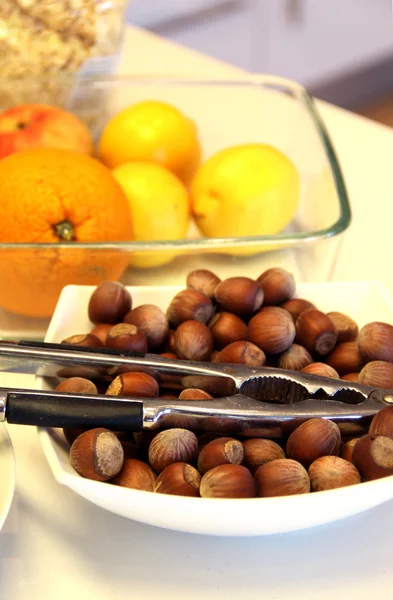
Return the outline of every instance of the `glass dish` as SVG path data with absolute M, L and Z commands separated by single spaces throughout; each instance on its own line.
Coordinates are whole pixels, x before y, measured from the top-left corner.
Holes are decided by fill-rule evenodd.
M 242 273 L 252 277 L 273 266 L 280 266 L 292 271 L 297 281 L 329 281 L 338 253 L 343 233 L 350 223 L 350 208 L 340 167 L 331 141 L 313 100 L 301 85 L 273 76 L 251 75 L 229 80 L 209 80 L 150 76 L 80 77 L 71 81 L 63 76 L 62 92 L 55 103 L 74 112 L 87 122 L 96 140 L 109 117 L 135 102 L 150 99 L 163 100 L 176 106 L 197 123 L 203 151 L 203 159 L 228 146 L 253 142 L 271 144 L 288 156 L 297 167 L 301 181 L 301 197 L 296 215 L 286 230 L 275 235 L 225 238 L 202 238 L 196 227 L 191 226 L 186 240 L 117 243 L 0 244 L 0 306 L 11 305 L 10 298 L 28 293 L 32 306 L 45 306 L 43 318 L 21 316 L 0 310 L 0 336 L 5 337 L 42 337 L 49 321 L 49 315 L 63 286 L 69 284 L 96 285 L 108 278 L 110 265 L 110 278 L 120 277 L 124 283 L 135 285 L 184 285 L 186 274 L 194 268 L 209 268 L 222 277 Z M 152 265 L 167 260 L 170 255 L 171 261 L 153 268 L 137 268 L 128 266 L 130 260 L 136 258 Z M 1 87 L 22 85 L 27 82 L 3 82 Z M 31 102 L 39 101 L 32 88 Z

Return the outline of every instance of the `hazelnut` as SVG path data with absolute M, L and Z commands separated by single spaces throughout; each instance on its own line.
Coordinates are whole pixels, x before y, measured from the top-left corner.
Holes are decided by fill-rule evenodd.
M 173 341 L 176 355 L 182 359 L 198 361 L 208 360 L 213 349 L 213 337 L 209 328 L 203 323 L 196 320 L 190 320 L 182 323 L 175 331 Z
M 144 333 L 146 337 L 149 351 L 157 350 L 165 341 L 167 337 L 169 328 L 167 317 L 159 307 L 152 304 L 143 304 L 133 309 L 125 315 L 123 320 L 125 323 L 129 323 L 138 327 L 138 329 Z
M 218 357 L 219 351 L 214 349 L 211 354 L 210 359 L 211 362 L 217 362 L 216 359 L 217 355 Z
M 253 474 L 262 465 L 270 461 L 278 459 L 285 458 L 284 450 L 275 442 L 269 439 L 264 439 L 257 438 L 253 439 L 248 439 L 243 441 L 244 453 L 244 463 Z
M 297 344 L 292 344 L 284 353 L 279 356 L 278 361 L 278 367 L 284 369 L 300 371 L 305 367 L 313 362 L 313 358 L 310 354 L 304 347 Z
M 309 476 L 305 468 L 295 460 L 280 458 L 268 462 L 259 467 L 255 473 L 258 489 L 258 495 L 261 497 L 268 497 L 285 496 L 308 493 L 310 492 L 310 481 Z
M 158 435 L 158 431 L 153 429 L 149 429 L 136 432 L 133 433 L 133 437 L 135 445 L 141 456 L 146 457 L 146 461 L 147 459 L 148 449 L 152 440 L 153 440 L 156 435 Z
M 314 461 L 309 467 L 308 472 L 310 478 L 312 491 L 321 491 L 339 488 L 361 483 L 360 474 L 354 465 L 350 462 L 338 456 L 322 456 Z
M 207 392 L 201 389 L 193 388 L 190 388 L 182 390 L 178 398 L 180 400 L 210 400 L 214 399 L 212 395 L 211 395 Z
M 214 293 L 217 286 L 222 280 L 209 270 L 202 269 L 198 269 L 193 271 L 188 274 L 186 282 L 188 288 L 194 289 L 201 292 L 210 298 L 214 298 Z
M 192 466 L 184 462 L 177 462 L 171 464 L 164 469 L 157 478 L 155 483 L 154 490 L 156 493 L 194 497 L 199 497 L 199 489 L 201 477 L 198 471 Z
M 208 326 L 212 333 L 215 345 L 216 348 L 220 350 L 234 342 L 247 339 L 247 326 L 242 319 L 233 313 L 223 312 L 219 312 L 209 321 Z
M 103 346 L 103 344 L 98 337 L 90 333 L 86 334 L 78 334 L 70 336 L 61 341 L 62 344 L 77 346 L 86 347 L 94 347 L 98 348 Z
M 342 376 L 341 377 L 342 380 L 350 381 L 351 382 L 358 383 L 359 379 L 359 373 L 357 372 L 355 373 L 348 373 Z
M 357 441 L 353 448 L 352 459 L 353 463 L 360 473 L 363 480 L 367 481 L 381 478 L 387 476 L 393 475 L 393 440 L 385 436 L 365 435 Z
M 336 370 L 330 366 L 324 363 L 319 362 L 315 362 L 310 364 L 303 368 L 301 372 L 323 377 L 328 377 L 332 378 L 339 379 L 340 377 Z
M 249 340 L 255 344 L 266 353 L 271 354 L 277 354 L 286 351 L 293 343 L 295 336 L 295 327 L 291 316 L 283 309 L 276 307 L 267 307 L 262 310 L 250 320 L 248 327 L 248 334 Z
M 327 314 L 331 319 L 336 327 L 337 333 L 337 343 L 340 344 L 346 342 L 356 341 L 358 336 L 359 329 L 357 323 L 351 318 L 345 314 L 338 312 L 328 312 Z
M 393 326 L 383 322 L 373 322 L 366 325 L 360 330 L 358 340 L 360 352 L 365 362 L 374 361 L 380 361 L 393 362 Z
M 235 464 L 222 464 L 206 472 L 201 479 L 200 488 L 200 493 L 201 497 L 212 498 L 251 498 L 256 497 L 257 493 L 255 480 L 248 469 L 243 466 Z
M 121 443 L 123 449 L 124 455 L 124 460 L 129 459 L 139 459 L 140 455 L 139 449 L 136 445 L 136 444 L 130 441 L 124 440 L 122 438 L 122 432 L 118 432 L 117 435 Z
M 175 360 L 178 359 L 177 355 L 175 353 L 171 352 L 165 352 L 160 354 L 161 357 L 166 358 L 171 360 Z
M 70 448 L 70 461 L 73 468 L 83 477 L 99 481 L 106 481 L 116 476 L 120 471 L 123 465 L 124 455 L 123 449 L 120 442 L 115 434 L 109 430 L 102 428 L 96 428 L 85 432 L 78 436 Z
M 135 352 L 146 353 L 148 349 L 147 339 L 144 333 L 135 325 L 127 323 L 120 323 L 113 326 L 107 334 L 106 343 L 107 347 L 123 352 Z
M 124 487 L 134 489 L 152 492 L 154 491 L 154 486 L 156 477 L 151 467 L 139 459 L 132 458 L 125 459 L 121 470 L 111 481 L 113 484 Z
M 90 333 L 98 338 L 102 343 L 104 346 L 106 343 L 106 338 L 109 331 L 113 326 L 114 325 L 110 324 L 99 323 L 92 329 Z
M 199 452 L 209 443 L 214 440 L 222 437 L 222 433 L 214 432 L 209 432 L 199 435 L 198 438 Z
M 291 298 L 295 292 L 295 280 L 293 274 L 281 268 L 270 268 L 259 276 L 256 281 L 261 285 L 264 295 L 264 305 L 277 305 Z
M 178 293 L 172 300 L 167 310 L 166 316 L 167 316 L 169 322 L 175 327 L 186 321 L 193 320 L 206 324 L 211 318 L 214 312 L 214 308 L 210 298 L 198 290 L 191 289 L 187 289 Z
M 250 366 L 261 366 L 265 364 L 266 357 L 263 351 L 253 343 L 245 341 L 236 341 L 227 346 L 214 357 L 214 362 L 223 363 L 244 364 Z
M 364 363 L 361 357 L 358 344 L 356 341 L 351 341 L 338 344 L 326 359 L 327 364 L 336 370 L 340 375 L 344 375 L 347 373 L 356 372 L 360 371 Z
M 352 455 L 354 446 L 358 440 L 359 439 L 360 439 L 358 436 L 347 441 L 342 445 L 339 456 L 347 461 L 352 462 Z
M 215 290 L 215 298 L 219 305 L 227 311 L 232 312 L 238 315 L 251 315 L 262 306 L 263 298 L 263 291 L 260 285 L 255 281 L 247 277 L 231 277 L 218 284 Z
M 324 313 L 316 309 L 308 309 L 300 314 L 296 322 L 296 342 L 304 346 L 311 354 L 315 354 L 321 356 L 326 356 L 332 351 L 336 344 L 337 340 L 337 332 L 333 321 Z
M 295 324 L 299 315 L 306 310 L 312 308 L 316 308 L 314 304 L 306 299 L 298 298 L 292 298 L 279 305 L 284 309 L 291 314 L 292 318 Z
M 359 374 L 359 383 L 380 388 L 393 388 L 393 365 L 392 363 L 379 360 L 375 360 L 365 365 Z
M 174 394 L 175 393 L 164 391 L 163 393 L 161 389 L 161 392 L 159 396 L 159 398 L 173 400 L 177 400 L 179 399 L 178 395 Z
M 81 377 L 71 377 L 61 382 L 56 386 L 55 391 L 58 392 L 76 393 L 85 394 L 96 394 L 98 393 L 96 385 L 91 381 L 85 378 Z
M 169 352 L 175 353 L 174 338 L 174 336 L 175 330 L 169 330 L 168 335 L 167 343 L 166 347 L 167 346 L 166 350 Z
M 341 434 L 338 425 L 334 422 L 326 419 L 318 418 L 314 418 L 308 420 L 297 427 L 290 435 L 286 444 L 286 453 L 288 457 L 296 460 L 307 467 L 315 460 L 321 456 L 330 455 L 338 455 L 340 450 L 341 442 Z
M 132 302 L 131 296 L 127 289 L 119 282 L 107 281 L 98 286 L 92 294 L 89 301 L 88 308 L 88 315 L 90 320 L 94 323 L 102 323 L 115 324 L 121 322 L 126 313 L 130 311 Z
M 230 437 L 222 437 L 209 442 L 200 452 L 198 458 L 197 466 L 199 471 L 202 475 L 212 468 L 222 464 L 241 464 L 244 457 L 244 453 L 243 444 L 239 441 Z
M 149 462 L 153 469 L 158 473 L 162 472 L 168 465 L 177 462 L 181 462 L 192 463 L 196 460 L 198 451 L 198 440 L 194 433 L 186 429 L 180 428 L 174 428 L 162 431 L 155 436 L 151 442 L 149 447 L 148 454 Z
M 83 433 L 89 430 L 90 429 L 82 428 L 70 428 L 66 427 L 64 428 L 63 429 L 63 433 L 66 440 L 70 446 L 72 445 L 76 438 L 80 436 Z
M 373 418 L 370 424 L 369 431 L 369 435 L 382 435 L 393 439 L 393 406 L 387 406 L 379 411 Z
M 159 393 L 159 387 L 157 381 L 149 374 L 142 372 L 126 372 L 116 377 L 111 383 L 106 391 L 106 395 L 118 396 L 143 397 L 150 398 L 157 397 Z

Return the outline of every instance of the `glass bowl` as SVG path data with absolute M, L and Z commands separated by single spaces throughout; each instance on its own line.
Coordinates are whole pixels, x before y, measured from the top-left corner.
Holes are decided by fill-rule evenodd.
M 281 78 L 261 75 L 253 75 L 222 80 L 206 80 L 171 76 L 130 76 L 62 78 L 61 92 L 55 103 L 77 114 L 87 123 L 96 139 L 110 117 L 129 105 L 142 100 L 162 100 L 176 106 L 197 123 L 203 152 L 203 159 L 228 146 L 251 143 L 267 143 L 280 150 L 293 161 L 300 175 L 300 201 L 295 217 L 285 230 L 275 235 L 244 237 L 204 238 L 192 224 L 186 240 L 115 243 L 92 243 L 24 244 L 12 243 L 0 244 L 0 306 L 12 306 L 11 297 L 27 293 L 32 306 L 31 315 L 19 315 L 0 310 L 0 336 L 5 337 L 42 337 L 61 289 L 68 284 L 96 285 L 106 279 L 119 277 L 127 285 L 170 285 L 183 284 L 187 273 L 196 268 L 209 268 L 222 277 L 241 273 L 254 277 L 271 266 L 283 267 L 293 272 L 297 281 L 329 281 L 343 233 L 350 223 L 350 207 L 340 167 L 331 141 L 313 100 L 301 85 Z M 30 102 L 40 102 L 35 81 L 2 81 L 3 92 L 8 86 L 31 86 Z M 149 268 L 129 267 L 129 261 L 143 262 L 154 266 Z

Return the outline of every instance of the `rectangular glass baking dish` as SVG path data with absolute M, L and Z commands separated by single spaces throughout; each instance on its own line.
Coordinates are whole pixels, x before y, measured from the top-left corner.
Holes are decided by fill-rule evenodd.
M 78 115 L 87 123 L 96 139 L 110 117 L 129 105 L 142 100 L 162 100 L 176 106 L 197 123 L 204 159 L 229 146 L 254 142 L 271 144 L 288 156 L 298 168 L 301 181 L 301 197 L 296 216 L 285 230 L 275 235 L 225 238 L 204 238 L 192 224 L 186 240 L 115 243 L 81 243 L 35 244 L 0 243 L 0 307 L 3 294 L 29 294 L 32 306 L 45 305 L 47 314 L 42 317 L 19 315 L 0 309 L 0 337 L 8 338 L 24 336 L 33 338 L 42 337 L 49 321 L 50 308 L 54 306 L 62 288 L 68 284 L 96 285 L 108 278 L 108 265 L 118 265 L 118 275 L 124 283 L 134 285 L 185 285 L 186 274 L 194 268 L 209 268 L 222 278 L 232 275 L 245 274 L 253 278 L 271 266 L 280 266 L 292 271 L 297 281 L 329 281 L 338 254 L 342 235 L 350 224 L 351 212 L 343 177 L 333 145 L 313 99 L 301 85 L 278 77 L 261 75 L 247 75 L 229 79 L 206 79 L 181 76 L 136 76 L 87 77 L 63 76 L 53 80 L 10 80 L 0 82 L 0 110 L 15 104 L 28 87 L 30 102 L 47 103 L 64 107 Z M 160 257 L 172 259 L 154 268 L 125 267 L 130 257 L 154 258 Z

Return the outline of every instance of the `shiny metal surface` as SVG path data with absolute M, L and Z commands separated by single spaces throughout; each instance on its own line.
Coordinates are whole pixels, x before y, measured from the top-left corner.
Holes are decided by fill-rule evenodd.
M 273 368 L 252 368 L 242 365 L 207 363 L 166 359 L 156 355 L 127 356 L 117 352 L 100 349 L 78 348 L 56 344 L 34 343 L 10 343 L 0 342 L 0 370 L 22 371 L 35 372 L 41 375 L 64 376 L 64 371 L 75 373 L 81 369 L 97 375 L 111 378 L 119 372 L 135 370 L 153 373 L 161 385 L 188 388 L 195 387 L 205 389 L 216 397 L 212 400 L 188 401 L 161 399 L 139 399 L 117 396 L 90 396 L 90 400 L 121 401 L 131 404 L 135 402 L 143 402 L 143 428 L 154 429 L 180 426 L 209 431 L 236 432 L 251 436 L 280 437 L 288 433 L 300 422 L 313 417 L 328 418 L 338 422 L 343 430 L 361 432 L 367 427 L 372 416 L 382 408 L 393 403 L 393 390 L 377 389 L 350 382 Z M 78 394 L 66 394 L 28 390 L 20 390 L 35 396 L 78 397 Z M 6 390 L 1 390 L 0 411 L 3 421 L 6 410 Z M 62 410 L 67 411 L 66 402 Z
M 370 398 L 365 399 L 356 405 L 334 400 L 321 400 L 305 399 L 293 404 L 274 404 L 253 399 L 240 394 L 209 401 L 193 401 L 143 400 L 144 410 L 144 428 L 153 429 L 172 427 L 191 427 L 203 431 L 222 431 L 241 434 L 250 437 L 256 436 L 278 438 L 288 434 L 303 421 L 312 418 L 326 418 L 337 422 L 341 428 L 359 432 L 366 431 L 372 417 L 381 409 L 388 405 L 383 398 L 383 394 Z

